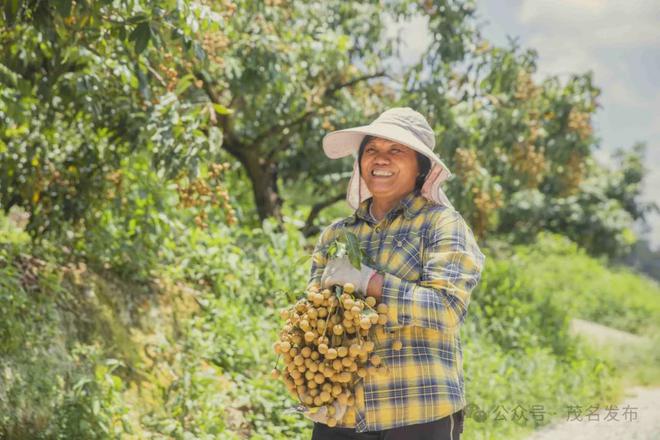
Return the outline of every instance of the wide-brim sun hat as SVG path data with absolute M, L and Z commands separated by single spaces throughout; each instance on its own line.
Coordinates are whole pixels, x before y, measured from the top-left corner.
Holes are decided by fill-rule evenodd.
M 386 110 L 382 113 L 370 124 L 331 132 L 325 135 L 322 142 L 324 152 L 330 159 L 337 159 L 355 154 L 353 174 L 349 182 L 346 199 L 349 204 L 353 209 L 357 209 L 362 201 L 372 196 L 360 174 L 357 156 L 361 142 L 368 135 L 386 139 L 406 146 L 429 158 L 432 164 L 431 169 L 427 175 L 421 193 L 425 197 L 430 200 L 453 208 L 441 187 L 442 183 L 452 175 L 449 169 L 439 157 L 433 151 L 436 144 L 435 135 L 426 118 L 418 112 L 408 107 L 397 107 Z

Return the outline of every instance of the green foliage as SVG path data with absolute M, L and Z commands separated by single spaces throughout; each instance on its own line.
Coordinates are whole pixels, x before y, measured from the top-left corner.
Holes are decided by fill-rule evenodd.
M 574 316 L 593 321 L 622 330 L 642 335 L 648 335 L 656 331 L 660 322 L 660 287 L 657 282 L 639 275 L 624 267 L 612 268 L 589 256 L 574 243 L 562 236 L 542 233 L 534 246 L 520 246 L 515 249 L 517 264 L 524 272 L 530 286 L 538 295 L 551 296 L 555 302 Z
M 21 439 L 62 438 L 119 438 L 119 434 L 126 431 L 124 415 L 128 411 L 118 396 L 123 383 L 114 372 L 122 364 L 114 359 L 106 359 L 97 345 L 86 345 L 74 334 L 77 317 L 73 312 L 66 291 L 70 286 L 62 285 L 57 268 L 37 259 L 19 254 L 19 248 L 2 246 L 0 250 L 0 347 L 0 437 Z
M 5 171 L 0 178 L 0 202 L 5 210 L 18 205 L 30 213 L 28 231 L 35 238 L 50 230 L 60 231 L 76 225 L 87 214 L 96 210 L 105 200 L 98 196 L 110 185 L 106 178 L 137 152 L 139 158 L 146 154 L 161 176 L 173 177 L 183 170 L 192 174 L 198 171 L 200 158 L 214 160 L 222 141 L 221 133 L 213 126 L 216 112 L 229 113 L 220 103 L 214 105 L 202 95 L 192 73 L 192 63 L 204 63 L 206 58 L 199 42 L 193 38 L 201 31 L 215 29 L 222 24 L 221 13 L 215 20 L 197 20 L 204 13 L 186 2 L 119 2 L 13 2 L 17 7 L 3 9 L 0 38 L 0 116 L 4 122 L 0 130 L 0 164 Z

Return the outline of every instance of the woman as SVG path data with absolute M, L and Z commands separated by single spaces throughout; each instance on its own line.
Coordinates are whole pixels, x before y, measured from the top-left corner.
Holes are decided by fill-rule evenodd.
M 327 427 L 323 414 L 311 418 L 316 421 L 312 439 L 458 439 L 462 430 L 463 410 L 466 406 L 459 329 L 466 316 L 471 291 L 479 281 L 485 258 L 476 243 L 472 231 L 447 199 L 440 185 L 451 173 L 434 152 L 435 136 L 426 119 L 411 108 L 394 108 L 384 112 L 369 125 L 332 132 L 324 137 L 323 146 L 326 155 L 333 159 L 357 153 L 346 201 L 356 210 L 353 215 L 333 223 L 322 231 L 314 252 L 309 286 L 323 287 L 350 282 L 360 291 L 387 305 L 389 321 L 384 331 L 376 335 L 376 352 L 387 366 L 390 374 L 369 376 L 356 384 L 354 409 L 337 408 L 337 414 L 346 414 L 336 427 Z M 343 228 L 356 234 L 375 267 L 363 265 L 359 271 L 345 259 L 327 259 L 327 249 Z

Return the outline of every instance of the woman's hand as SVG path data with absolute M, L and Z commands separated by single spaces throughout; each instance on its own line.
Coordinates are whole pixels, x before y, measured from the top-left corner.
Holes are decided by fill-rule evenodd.
M 324 288 L 328 288 L 333 285 L 343 285 L 347 283 L 353 283 L 357 290 L 366 295 L 368 284 L 375 271 L 374 269 L 364 264 L 361 264 L 361 270 L 356 269 L 350 262 L 347 257 L 342 257 L 330 260 L 326 266 L 321 279 L 321 283 Z
M 303 413 L 306 417 L 315 422 L 333 426 L 337 424 L 338 421 L 342 420 L 345 414 L 347 409 L 347 405 L 342 404 L 335 400 L 332 405 L 334 409 L 331 415 L 328 414 L 328 410 L 327 406 L 323 406 L 319 408 L 315 408 L 309 409 L 309 408 Z M 334 423 L 327 423 L 330 418 L 334 419 Z

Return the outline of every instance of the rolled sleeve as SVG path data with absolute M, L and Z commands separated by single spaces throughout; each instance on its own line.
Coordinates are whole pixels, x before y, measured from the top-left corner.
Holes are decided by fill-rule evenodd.
M 450 209 L 447 214 L 442 216 L 428 236 L 428 242 L 424 245 L 422 274 L 419 283 L 408 281 L 389 273 L 384 273 L 382 302 L 388 305 L 388 327 L 395 328 L 408 325 L 425 327 L 445 332 L 453 332 L 458 330 L 466 317 L 472 291 L 479 281 L 485 260 L 485 256 L 480 250 L 471 230 L 459 213 Z

